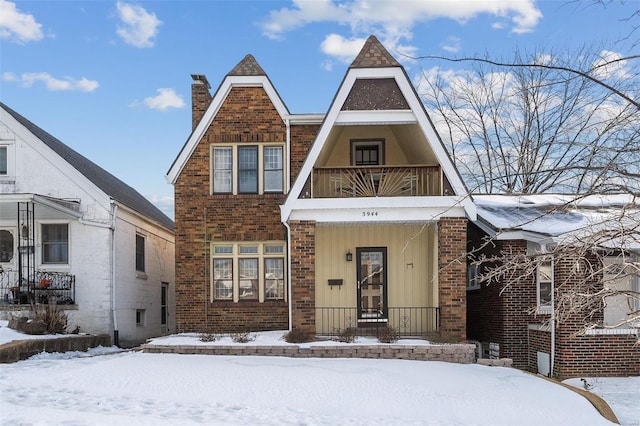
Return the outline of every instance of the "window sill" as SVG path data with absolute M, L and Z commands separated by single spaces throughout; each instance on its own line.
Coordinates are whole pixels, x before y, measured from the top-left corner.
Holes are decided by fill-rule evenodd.
M 148 278 L 147 274 L 145 272 L 137 271 L 136 272 L 136 278 L 143 279 L 143 280 L 147 280 Z
M 536 314 L 539 315 L 550 315 L 552 314 L 552 310 L 551 307 L 538 307 L 536 310 Z

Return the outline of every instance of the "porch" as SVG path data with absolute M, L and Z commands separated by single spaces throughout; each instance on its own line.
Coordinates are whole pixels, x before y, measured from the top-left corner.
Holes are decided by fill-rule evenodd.
M 317 167 L 313 170 L 311 189 L 312 187 L 311 198 L 381 197 L 420 196 L 438 196 L 443 194 L 442 185 L 441 168 L 437 166 L 413 165 L 411 166 L 367 166 L 345 167 Z
M 54 304 L 63 305 L 71 305 L 75 303 L 75 275 L 61 272 L 38 270 L 28 277 L 24 276 L 17 270 L 0 269 L 0 290 L 1 304 L 6 305 Z
M 365 315 L 358 315 L 358 309 L 354 307 L 318 307 L 315 315 L 316 323 L 316 334 L 320 336 L 329 336 L 334 337 L 348 329 L 355 334 L 361 336 L 377 335 L 379 331 L 391 327 L 397 331 L 399 337 L 418 337 L 423 338 L 439 331 L 439 307 L 388 307 L 382 311 L 370 312 Z

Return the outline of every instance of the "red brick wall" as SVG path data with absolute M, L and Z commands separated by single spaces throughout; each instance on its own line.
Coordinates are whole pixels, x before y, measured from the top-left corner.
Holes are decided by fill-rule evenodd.
M 215 301 L 210 304 L 210 259 L 205 237 L 218 241 L 247 241 L 286 240 L 286 230 L 280 221 L 280 205 L 284 202 L 285 194 L 210 195 L 210 144 L 232 142 L 254 144 L 262 142 L 285 142 L 287 128 L 264 90 L 259 87 L 235 87 L 230 92 L 212 123 L 197 146 L 181 172 L 175 184 L 176 264 L 176 321 L 179 332 L 216 330 L 223 331 L 239 331 L 246 327 L 256 329 L 288 328 L 288 310 L 286 302 L 274 302 L 258 303 Z
M 538 330 L 529 330 L 528 362 L 526 366 L 521 368 L 534 373 L 538 373 L 537 360 L 537 352 L 541 352 L 550 354 L 551 340 L 551 335 L 550 331 Z
M 315 221 L 290 221 L 291 235 L 291 271 L 292 287 L 291 291 L 292 315 L 292 329 L 301 330 L 315 335 Z
M 438 223 L 438 250 L 439 290 L 440 324 L 440 331 L 443 337 L 456 341 L 466 341 L 466 272 L 467 218 L 441 218 Z
M 192 85 L 192 129 L 196 129 L 195 128 L 201 119 L 209 105 L 212 97 L 208 89 L 208 85 L 203 83 L 195 82 Z

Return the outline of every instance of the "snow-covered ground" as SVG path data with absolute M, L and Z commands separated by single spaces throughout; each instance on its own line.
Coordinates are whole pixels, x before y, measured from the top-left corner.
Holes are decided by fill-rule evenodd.
M 142 425 L 235 424 L 277 425 L 284 424 L 343 425 L 377 424 L 466 425 L 610 425 L 585 398 L 567 389 L 532 375 L 510 368 L 399 360 L 208 356 L 203 355 L 147 354 L 135 351 L 121 351 L 115 347 L 93 349 L 86 353 L 40 354 L 21 362 L 3 365 L 0 369 L 0 422 L 4 425 L 24 424 L 41 425 L 112 425 L 117 424 Z M 197 337 L 184 335 L 161 339 L 155 343 L 193 344 Z M 262 340 L 272 345 L 277 334 L 257 335 L 255 344 Z M 606 389 L 610 379 L 597 379 L 597 386 Z M 0 338 L 6 339 L 9 332 L 0 328 Z M 628 386 L 640 383 L 636 377 Z M 615 402 L 607 399 L 616 412 Z

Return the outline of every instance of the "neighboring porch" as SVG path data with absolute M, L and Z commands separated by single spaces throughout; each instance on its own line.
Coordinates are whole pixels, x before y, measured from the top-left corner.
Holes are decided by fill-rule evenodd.
M 69 273 L 69 223 L 81 217 L 79 210 L 79 202 L 72 200 L 64 200 L 32 194 L 0 194 L 0 306 L 16 305 L 49 304 L 73 305 L 75 301 L 75 275 Z
M 0 303 L 6 305 L 54 304 L 63 305 L 70 305 L 75 303 L 75 275 L 60 272 L 44 271 L 40 270 L 36 271 L 30 276 L 21 276 L 20 271 L 0 269 L 0 294 L 1 298 Z

